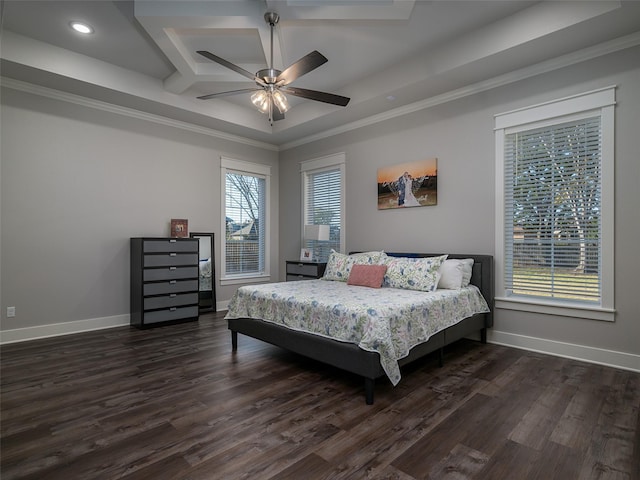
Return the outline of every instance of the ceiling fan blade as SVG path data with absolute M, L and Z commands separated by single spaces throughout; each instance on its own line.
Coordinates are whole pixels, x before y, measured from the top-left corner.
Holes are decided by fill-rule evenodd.
M 254 74 L 218 56 L 207 51 L 198 51 L 196 52 L 206 58 L 226 67 L 254 81 L 255 81 L 261 85 L 265 85 L 265 82 Z
M 345 107 L 349 102 L 350 98 L 334 94 L 319 91 L 287 86 L 281 88 L 281 91 L 296 96 L 308 99 Z
M 313 51 L 300 59 L 288 67 L 277 76 L 276 83 L 280 85 L 287 85 L 303 75 L 317 68 L 329 60 L 317 51 Z
M 261 88 L 252 88 L 248 89 L 242 89 L 210 94 L 197 97 L 197 99 L 204 100 L 240 94 L 252 92 L 262 90 Z

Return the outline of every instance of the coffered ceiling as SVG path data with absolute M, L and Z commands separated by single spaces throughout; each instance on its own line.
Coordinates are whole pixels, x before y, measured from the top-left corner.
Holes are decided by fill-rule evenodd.
M 479 88 L 485 88 L 610 51 L 640 44 L 640 1 L 536 1 L 306 0 L 248 0 L 26 1 L 6 0 L 2 3 L 1 72 L 4 86 L 50 93 L 51 89 L 74 98 L 86 98 L 116 106 L 154 118 L 193 125 L 212 132 L 276 146 L 291 145 L 334 132 L 347 130 Z M 271 124 L 252 104 L 248 93 L 202 101 L 195 98 L 200 95 L 255 87 L 253 81 L 195 53 L 204 49 L 253 73 L 267 67 L 270 57 L 270 30 L 263 17 L 268 10 L 281 16 L 273 37 L 274 68 L 282 70 L 315 49 L 328 58 L 328 62 L 294 81 L 292 86 L 334 93 L 352 98 L 347 108 L 290 96 L 291 108 L 285 119 Z M 68 26 L 75 19 L 91 24 L 95 33 L 82 36 Z

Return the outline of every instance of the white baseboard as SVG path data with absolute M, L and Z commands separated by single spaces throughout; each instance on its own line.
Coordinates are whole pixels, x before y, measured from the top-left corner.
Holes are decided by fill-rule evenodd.
M 45 325 L 0 331 L 0 344 L 6 344 L 70 334 L 130 325 L 130 315 L 127 314 L 105 317 L 69 322 Z
M 489 329 L 487 333 L 487 342 L 494 344 L 501 345 L 593 363 L 633 371 L 640 372 L 640 355 L 633 354 L 562 342 L 499 331 Z M 84 320 L 0 331 L 0 344 L 6 344 L 97 330 L 130 325 L 130 314 L 112 316 Z M 217 302 L 218 311 L 227 310 L 228 302 Z
M 571 359 L 633 371 L 640 372 L 640 355 L 633 354 L 562 342 L 504 332 L 488 329 L 487 338 L 488 343 L 502 345 Z

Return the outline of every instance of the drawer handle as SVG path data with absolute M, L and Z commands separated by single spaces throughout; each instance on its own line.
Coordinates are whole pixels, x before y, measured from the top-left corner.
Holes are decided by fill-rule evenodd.
M 171 243 L 175 243 L 178 241 L 175 239 L 170 239 L 169 242 Z
M 175 311 L 178 309 L 176 307 L 172 307 L 171 306 L 170 311 Z
M 174 257 L 178 254 L 174 252 L 170 253 L 169 254 L 170 257 Z
M 168 283 L 172 284 L 176 284 L 178 282 L 176 280 L 172 280 Z
M 171 267 L 169 267 L 169 270 L 175 270 L 178 268 L 174 266 Z
M 177 296 L 177 294 L 173 293 L 175 294 L 170 294 L 170 298 L 173 298 Z

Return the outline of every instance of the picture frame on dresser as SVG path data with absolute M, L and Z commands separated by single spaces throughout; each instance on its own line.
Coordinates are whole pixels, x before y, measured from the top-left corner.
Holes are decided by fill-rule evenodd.
M 170 226 L 170 233 L 171 237 L 178 238 L 183 238 L 188 237 L 188 219 L 171 219 Z

